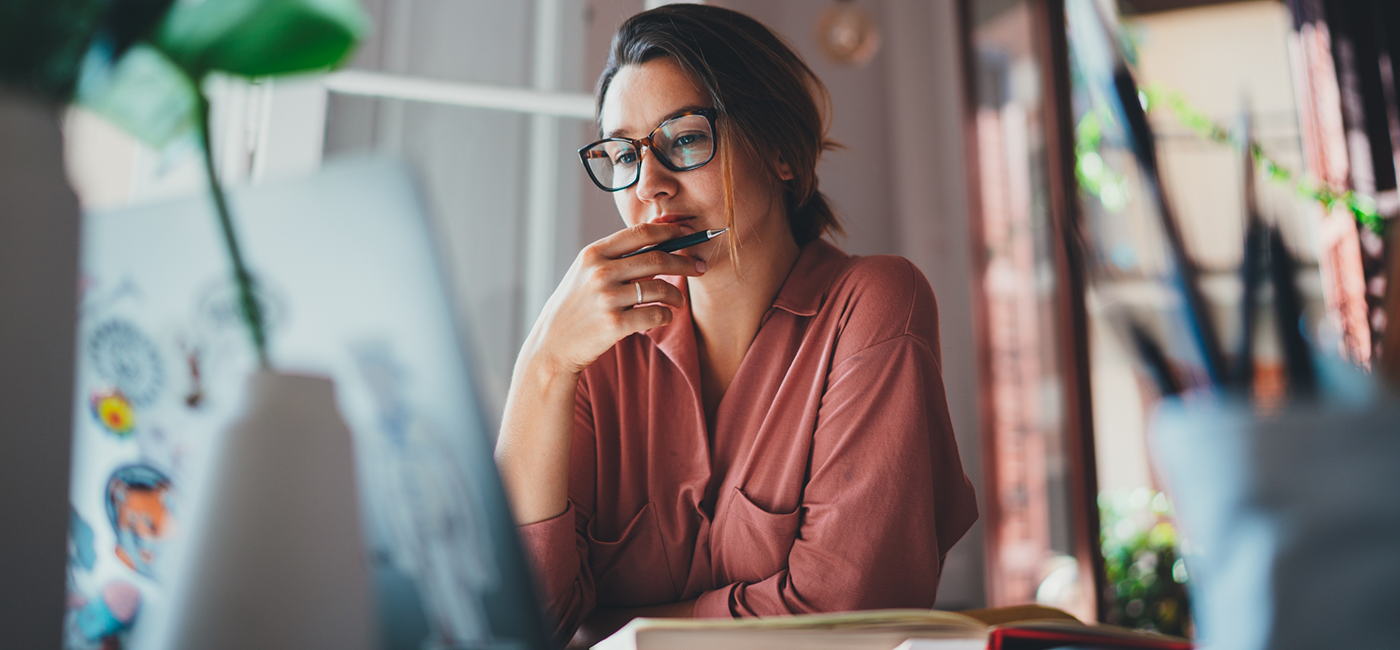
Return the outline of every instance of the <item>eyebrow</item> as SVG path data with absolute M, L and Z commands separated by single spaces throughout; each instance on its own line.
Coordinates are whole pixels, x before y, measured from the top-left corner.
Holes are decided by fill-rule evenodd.
M 662 118 L 657 124 L 658 125 L 688 112 L 705 109 L 711 109 L 711 107 L 697 104 L 681 107 Z M 605 139 L 608 138 L 620 137 L 625 130 L 620 128 L 612 130 L 602 135 Z

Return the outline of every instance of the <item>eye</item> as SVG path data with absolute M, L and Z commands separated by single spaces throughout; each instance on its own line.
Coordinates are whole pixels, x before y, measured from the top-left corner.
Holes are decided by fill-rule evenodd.
M 674 141 L 674 145 L 680 147 L 691 147 L 703 145 L 709 141 L 709 134 L 704 132 L 695 131 L 681 134 L 676 137 Z
M 613 165 L 629 165 L 636 162 L 636 151 L 629 149 L 620 152 L 613 157 Z

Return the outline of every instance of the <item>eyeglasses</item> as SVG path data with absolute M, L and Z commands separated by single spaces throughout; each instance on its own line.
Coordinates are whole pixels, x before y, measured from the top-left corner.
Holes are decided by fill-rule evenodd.
M 714 123 L 716 118 L 715 109 L 698 109 L 684 113 L 663 122 L 644 138 L 636 139 L 613 137 L 590 144 L 577 151 L 593 182 L 602 190 L 612 192 L 623 190 L 637 183 L 640 177 L 641 149 L 647 147 L 660 163 L 669 170 L 677 172 L 693 170 L 703 166 L 712 160 L 717 149 Z

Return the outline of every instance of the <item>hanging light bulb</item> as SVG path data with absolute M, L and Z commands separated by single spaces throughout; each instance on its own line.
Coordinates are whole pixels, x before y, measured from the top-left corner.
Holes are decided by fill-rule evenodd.
M 877 25 L 867 12 L 850 0 L 836 0 L 819 15 L 816 25 L 816 37 L 824 56 L 835 63 L 846 65 L 861 66 L 867 64 L 879 50 L 881 39 Z

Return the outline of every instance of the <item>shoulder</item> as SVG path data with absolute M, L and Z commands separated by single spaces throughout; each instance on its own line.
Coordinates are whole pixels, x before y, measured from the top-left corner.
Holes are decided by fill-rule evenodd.
M 833 297 L 871 301 L 882 301 L 907 305 L 912 301 L 922 299 L 933 300 L 931 286 L 921 271 L 905 258 L 893 255 L 874 255 L 870 256 L 851 256 L 833 280 L 830 293 Z
M 893 255 L 851 256 L 831 281 L 822 310 L 840 315 L 842 347 L 849 354 L 900 337 L 911 337 L 925 344 L 936 354 L 938 350 L 938 317 L 936 301 L 931 286 L 921 271 L 907 259 Z

